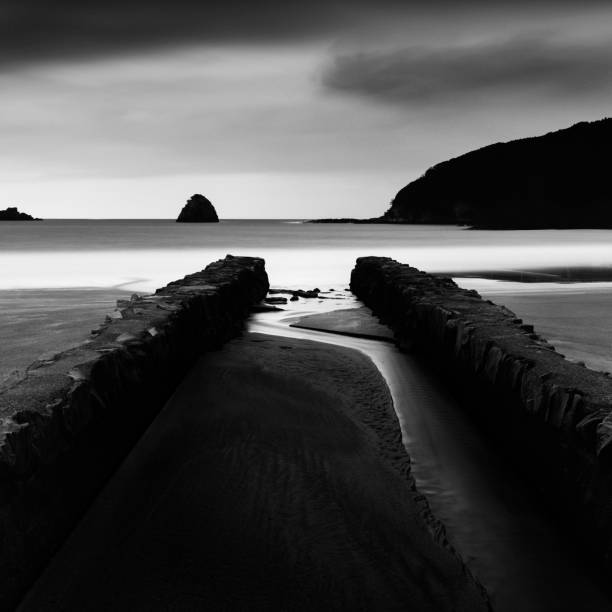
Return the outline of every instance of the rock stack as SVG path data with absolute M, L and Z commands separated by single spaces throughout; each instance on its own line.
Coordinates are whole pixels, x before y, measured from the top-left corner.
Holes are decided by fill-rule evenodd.
M 219 220 L 217 214 L 213 205 L 207 198 L 200 194 L 194 194 L 187 202 L 181 211 L 177 219 L 177 222 L 195 222 L 199 223 L 206 222 L 218 222 Z

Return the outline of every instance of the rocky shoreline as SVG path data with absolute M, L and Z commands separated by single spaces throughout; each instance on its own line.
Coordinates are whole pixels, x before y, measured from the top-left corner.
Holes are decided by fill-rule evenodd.
M 53 359 L 32 365 L 24 379 L 0 392 L 0 537 L 4 543 L 0 555 L 0 572 L 4 580 L 0 592 L 0 609 L 10 609 L 66 536 L 106 479 L 154 417 L 197 358 L 205 351 L 218 347 L 240 331 L 252 305 L 264 297 L 269 287 L 263 259 L 229 256 L 210 265 L 204 270 L 168 285 L 153 295 L 119 301 L 116 309 L 86 344 L 58 354 Z
M 450 279 L 437 278 L 387 258 L 369 257 L 358 259 L 351 278 L 352 291 L 394 330 L 398 343 L 427 357 L 463 398 L 463 403 L 475 416 L 496 444 L 503 444 L 515 461 L 548 499 L 552 519 L 562 521 L 574 541 L 586 546 L 598 565 L 612 571 L 612 517 L 609 512 L 612 502 L 612 480 L 610 476 L 612 453 L 612 380 L 606 373 L 596 372 L 568 361 L 509 310 L 481 298 L 476 292 L 461 289 Z

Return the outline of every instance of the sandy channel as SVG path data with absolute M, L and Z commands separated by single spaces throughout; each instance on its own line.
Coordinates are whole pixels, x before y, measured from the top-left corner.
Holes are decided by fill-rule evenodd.
M 22 606 L 21 610 L 364 610 L 475 611 L 488 609 L 480 590 L 451 551 L 435 543 L 423 518 L 424 506 L 407 472 L 408 462 L 388 388 L 370 359 L 356 351 L 303 340 L 248 334 L 200 360 L 101 495 Z

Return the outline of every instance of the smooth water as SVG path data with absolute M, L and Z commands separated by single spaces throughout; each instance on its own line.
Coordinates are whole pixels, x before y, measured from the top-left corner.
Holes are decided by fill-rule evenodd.
M 0 289 L 79 287 L 122 287 L 137 291 L 149 291 L 202 268 L 211 261 L 230 254 L 264 256 L 273 286 L 336 288 L 347 284 L 356 257 L 368 255 L 385 255 L 431 272 L 471 270 L 528 269 L 556 266 L 612 266 L 612 230 L 473 231 L 451 226 L 398 226 L 384 225 L 314 224 L 277 220 L 229 220 L 214 224 L 178 224 L 169 220 L 47 220 L 40 222 L 0 222 Z

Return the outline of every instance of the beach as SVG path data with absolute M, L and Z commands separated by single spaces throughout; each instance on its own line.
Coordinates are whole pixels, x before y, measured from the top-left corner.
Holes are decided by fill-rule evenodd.
M 409 475 L 409 459 L 401 443 L 401 435 L 386 383 L 370 360 L 356 351 L 300 340 L 249 333 L 199 361 L 105 489 L 22 605 L 21 610 L 142 610 L 195 609 L 204 604 L 211 609 L 277 609 L 310 610 L 324 604 L 327 609 L 348 610 L 384 609 L 453 610 L 487 610 L 486 600 L 456 555 L 432 539 L 432 520 Z
M 612 311 L 610 307 L 612 300 L 612 287 L 609 282 L 593 283 L 570 283 L 564 284 L 542 283 L 536 284 L 504 282 L 478 281 L 463 279 L 456 279 L 460 286 L 477 289 L 482 296 L 507 307 L 527 323 L 534 325 L 536 331 L 548 340 L 556 349 L 570 360 L 585 363 L 589 368 L 599 371 L 612 372 Z
M 113 222 L 61 223 L 50 224 L 42 244 L 36 228 L 31 250 L 4 255 L 18 266 L 0 288 L 4 349 L 1 364 L 5 385 L 17 381 L 30 363 L 97 337 L 91 334 L 115 309 L 115 299 L 151 293 L 163 283 L 204 267 L 213 257 L 213 251 L 263 253 L 272 288 L 321 289 L 320 297 L 287 302 L 280 311 L 253 315 L 247 329 L 286 337 L 257 343 L 251 335 L 205 357 L 197 385 L 192 377 L 182 387 L 183 404 L 184 423 L 168 421 L 167 408 L 142 441 L 158 437 L 147 449 L 134 452 L 89 513 L 46 575 L 36 595 L 73 609 L 138 609 L 135 600 L 150 588 L 157 601 L 171 601 L 170 591 L 183 592 L 186 609 L 193 605 L 187 594 L 219 602 L 237 589 L 232 580 L 245 582 L 243 562 L 233 538 L 260 533 L 249 565 L 280 563 L 263 544 L 310 555 L 307 561 L 293 555 L 311 576 L 308 564 L 320 554 L 322 571 L 345 578 L 359 576 L 356 600 L 387 593 L 391 610 L 405 593 L 420 597 L 407 552 L 439 545 L 433 540 L 410 540 L 423 531 L 412 519 L 422 511 L 401 497 L 408 481 L 389 479 L 387 458 L 372 456 L 372 442 L 404 461 L 412 460 L 412 476 L 446 530 L 435 528 L 437 542 L 448 538 L 486 588 L 497 610 L 575 609 L 576 602 L 588 601 L 591 609 L 607 609 L 605 599 L 570 554 L 563 553 L 563 542 L 526 500 L 530 493 L 503 471 L 495 454 L 460 415 L 443 382 L 434 379 L 413 356 L 399 354 L 389 331 L 346 288 L 356 254 L 393 253 L 408 263 L 423 261 L 427 270 L 449 270 L 452 259 L 461 259 L 466 267 L 490 257 L 492 238 L 486 233 L 463 232 L 457 228 L 371 228 L 366 239 L 362 228 L 342 227 L 339 239 L 326 227 L 280 222 L 232 222 L 197 232 L 164 222 Z M 569 357 L 600 370 L 606 368 L 609 281 L 565 283 L 523 283 L 497 279 L 499 267 L 483 278 L 457 278 L 459 285 L 472 284 L 484 297 L 510 308 Z M 234 433 L 248 441 L 234 444 L 215 469 L 199 469 L 196 461 L 177 490 L 184 453 L 195 453 L 195 438 L 210 442 L 210 430 L 225 444 Z M 367 410 L 355 416 L 361 397 L 382 406 L 389 391 L 377 387 L 383 375 L 392 393 L 407 449 L 400 447 L 397 416 L 371 419 Z M 348 510 L 368 506 L 377 523 L 373 537 L 385 542 L 378 550 L 359 540 L 346 549 L 347 538 L 370 520 Z M 229 522 L 211 536 L 215 515 L 196 500 L 192 511 L 206 518 L 190 528 L 192 494 L 218 499 Z M 298 592 L 282 589 L 264 581 L 258 568 L 247 589 L 263 602 L 275 591 L 307 607 Z M 536 237 L 528 233 L 502 233 L 506 260 L 532 247 Z M 220 581 L 216 571 L 228 576 L 223 594 L 200 591 L 189 582 L 200 580 L 200 570 Z M 187 555 L 195 561 L 185 561 L 186 585 L 154 555 L 157 543 L 167 559 Z M 311 449 L 284 462 L 268 455 L 280 440 L 285 448 Z M 386 581 L 387 547 L 393 567 L 404 564 L 402 584 Z M 193 415 L 197 400 L 218 410 L 199 424 Z M 409 533 L 409 543 L 398 551 L 388 527 L 396 533 Z M 223 476 L 239 472 L 244 476 L 228 494 Z M 584 246 L 588 233 L 576 233 L 568 258 Z M 104 595 L 99 608 L 78 594 L 92 591 Z M 252 448 L 254 431 L 265 436 L 264 450 Z M 364 356 L 328 343 L 354 347 L 370 355 L 379 371 Z M 228 556 L 219 555 L 225 569 L 216 569 L 214 555 L 227 544 Z M 186 524 L 184 549 L 177 551 L 169 540 L 179 543 L 182 524 Z M 386 435 L 370 431 L 374 423 L 392 424 Z M 267 527 L 262 514 L 276 517 L 277 501 L 282 515 Z M 555 245 L 555 258 L 562 251 L 552 233 L 541 233 Z M 551 576 L 573 576 L 558 589 Z M 162 508 L 169 505 L 187 508 L 180 516 Z M 455 590 L 453 572 L 449 583 L 445 568 L 439 578 Z M 342 589 L 333 591 L 341 606 L 348 596 Z M 322 548 L 309 540 L 317 525 Z M 296 339 L 306 337 L 327 344 L 312 346 Z M 513 488 L 512 504 L 498 485 Z M 265 412 L 248 413 L 253 404 L 265 406 Z M 311 588 L 324 589 L 315 572 Z M 335 516 L 322 511 L 330 506 L 342 509 Z M 347 439 L 359 460 L 347 454 Z M 168 444 L 161 427 L 174 434 Z M 229 507 L 242 505 L 248 517 Z M 323 490 L 303 484 L 326 483 Z M 297 470 L 309 478 L 292 479 Z M 331 490 L 339 499 L 321 497 Z M 221 418 L 237 418 L 235 427 Z M 438 244 L 450 240 L 455 250 Z M 160 523 L 173 528 L 166 536 Z M 56 252 L 59 243 L 71 249 Z
M 117 299 L 128 297 L 130 293 L 112 287 L 103 289 L 92 288 L 0 290 L 0 338 L 2 338 L 3 350 L 0 354 L 0 388 L 22 379 L 27 368 L 33 361 L 49 359 L 56 353 L 84 343 L 90 336 L 90 331 L 103 323 L 105 316 L 115 309 Z

